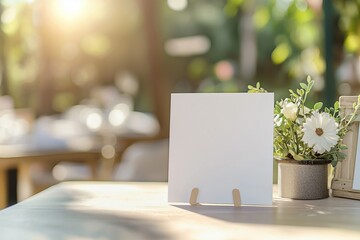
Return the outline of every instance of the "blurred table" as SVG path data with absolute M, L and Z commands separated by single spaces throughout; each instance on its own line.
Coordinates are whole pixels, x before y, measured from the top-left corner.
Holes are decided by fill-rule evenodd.
M 92 179 L 97 179 L 98 175 L 102 179 L 110 179 L 114 165 L 126 148 L 133 143 L 142 140 L 150 140 L 158 135 L 160 127 L 156 118 L 151 114 L 132 111 L 127 97 L 116 95 L 112 88 L 105 91 L 101 95 L 106 98 L 110 96 L 114 97 L 108 107 L 104 109 L 91 105 L 77 105 L 60 115 L 44 116 L 34 119 L 32 112 L 10 108 L 2 112 L 0 107 L 0 115 L 6 120 L 5 124 L 0 125 L 0 209 L 6 206 L 7 194 L 7 170 L 15 167 L 18 171 L 17 183 L 18 187 L 18 200 L 22 200 L 32 195 L 33 191 L 29 171 L 31 165 L 36 162 L 49 163 L 55 163 L 60 161 L 71 162 L 75 161 L 87 163 L 92 170 Z M 96 177 L 95 172 L 99 160 L 107 160 L 102 162 Z M 111 112 L 112 116 L 110 121 Z
M 21 201 L 34 194 L 31 176 L 30 175 L 30 165 L 37 162 L 55 163 L 60 161 L 81 162 L 86 164 L 90 167 L 92 174 L 92 179 L 96 180 L 96 169 L 101 159 L 101 147 L 80 150 L 75 148 L 71 148 L 67 146 L 60 146 L 51 148 L 47 148 L 36 145 L 30 144 L 23 145 L 19 144 L 15 144 L 13 145 L 0 145 L 0 209 L 6 207 L 7 203 L 8 182 L 6 172 L 10 169 L 17 169 L 17 193 L 18 201 Z
M 298 201 L 279 198 L 274 194 L 273 206 L 242 206 L 238 208 L 231 206 L 203 206 L 171 205 L 167 204 L 167 185 L 163 183 L 124 183 L 102 182 L 67 182 L 52 187 L 20 203 L 0 212 L 0 231 L 3 239 L 103 239 L 248 239 L 315 239 L 319 240 L 346 239 L 360 239 L 360 201 L 337 198 L 309 201 Z

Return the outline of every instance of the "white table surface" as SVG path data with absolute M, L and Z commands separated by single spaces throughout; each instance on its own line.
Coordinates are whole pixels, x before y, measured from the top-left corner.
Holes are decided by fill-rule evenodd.
M 321 200 L 303 201 L 277 198 L 274 194 L 273 206 L 242 206 L 238 208 L 231 206 L 203 206 L 171 205 L 167 204 L 167 185 L 163 183 L 125 183 L 103 182 L 69 182 L 54 186 L 14 206 L 0 211 L 0 239 L 19 240 L 25 239 L 34 240 L 88 240 L 92 239 L 101 240 L 124 239 L 291 239 L 322 239 L 327 240 L 338 239 L 360 239 L 360 201 L 337 198 L 329 198 Z

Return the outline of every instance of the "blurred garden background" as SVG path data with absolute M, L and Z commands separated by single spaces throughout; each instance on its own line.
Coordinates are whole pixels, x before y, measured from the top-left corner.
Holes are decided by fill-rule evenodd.
M 35 120 L 45 116 L 59 116 L 75 119 L 93 132 L 99 130 L 106 122 L 117 129 L 106 131 L 117 132 L 124 139 L 122 126 L 131 111 L 153 117 L 145 120 L 143 115 L 136 115 L 128 126 L 137 137 L 167 138 L 169 129 L 169 105 L 171 92 L 245 92 L 249 84 L 260 82 L 264 88 L 275 92 L 277 100 L 288 94 L 288 88 L 294 88 L 309 75 L 315 80 L 314 93 L 310 98 L 310 102 L 324 101 L 329 107 L 340 95 L 359 95 L 360 88 L 360 0 L 202 0 L 0 0 L 1 19 L 0 46 L 0 97 L 6 97 L 2 108 L 26 109 L 31 111 Z M 17 132 L 0 117 L 0 141 L 7 142 Z M 70 127 L 62 126 L 58 133 Z
M 134 98 L 134 108 L 140 111 L 156 113 L 165 128 L 170 92 L 231 92 L 246 91 L 247 85 L 260 81 L 268 90 L 276 91 L 278 98 L 309 75 L 316 80 L 316 99 L 325 101 L 335 99 L 340 95 L 358 94 L 360 77 L 359 57 L 360 49 L 360 1 L 282 0 L 261 1 L 239 0 L 199 0 L 195 1 L 181 0 L 161 0 L 155 1 L 132 0 L 1 0 L 1 95 L 11 95 L 17 108 L 33 108 L 37 116 L 62 112 L 88 98 L 93 90 L 102 86 L 116 86 L 119 91 Z

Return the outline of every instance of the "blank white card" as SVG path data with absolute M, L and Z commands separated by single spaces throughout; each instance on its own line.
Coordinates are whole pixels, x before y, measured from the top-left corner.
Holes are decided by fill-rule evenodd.
M 172 94 L 171 99 L 169 170 L 169 183 L 168 200 L 173 203 L 177 202 L 182 203 L 189 202 L 191 191 L 195 187 L 199 189 L 198 202 L 202 203 L 229 204 L 233 203 L 232 190 L 236 188 L 240 190 L 242 204 L 261 204 L 268 205 L 272 204 L 273 145 L 273 115 L 274 97 L 273 93 L 186 93 L 182 94 Z

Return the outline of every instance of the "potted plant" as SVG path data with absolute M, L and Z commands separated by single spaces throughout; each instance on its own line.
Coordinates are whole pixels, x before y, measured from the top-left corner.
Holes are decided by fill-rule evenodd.
M 316 103 L 310 108 L 306 102 L 309 94 L 315 82 L 309 76 L 306 83 L 300 83 L 300 88 L 295 90 L 289 90 L 289 97 L 275 102 L 274 111 L 274 157 L 278 163 L 278 174 L 279 196 L 296 199 L 319 199 L 328 197 L 328 165 L 330 162 L 334 168 L 339 161 L 343 160 L 347 156 L 342 152 L 347 148 L 342 142 L 345 135 L 349 130 L 349 125 L 353 122 L 360 107 L 360 95 L 358 101 L 353 105 L 354 111 L 349 115 L 345 116 L 340 113 L 339 108 L 339 103 L 335 102 L 334 106 L 329 108 L 323 108 L 323 102 Z M 249 86 L 248 92 L 254 92 L 259 93 L 266 92 L 258 82 L 256 86 Z

